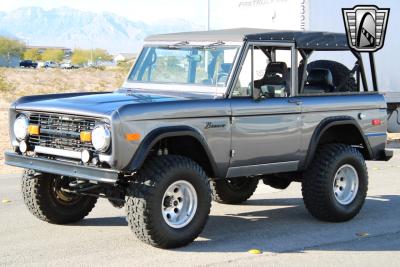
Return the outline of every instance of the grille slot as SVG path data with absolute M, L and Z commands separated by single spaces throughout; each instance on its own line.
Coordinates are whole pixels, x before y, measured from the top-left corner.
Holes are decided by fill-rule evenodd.
M 29 116 L 29 124 L 39 125 L 40 129 L 40 135 L 30 135 L 29 139 L 29 143 L 34 146 L 36 145 L 53 148 L 75 151 L 81 151 L 84 149 L 91 151 L 95 151 L 91 142 L 80 142 L 80 131 L 91 131 L 95 126 L 95 120 L 91 119 L 68 115 L 34 113 Z

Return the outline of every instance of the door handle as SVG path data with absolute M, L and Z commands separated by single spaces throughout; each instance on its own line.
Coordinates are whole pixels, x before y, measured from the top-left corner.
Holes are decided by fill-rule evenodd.
M 302 100 L 294 98 L 292 98 L 287 101 L 290 103 L 292 103 L 297 105 L 301 105 L 302 104 Z

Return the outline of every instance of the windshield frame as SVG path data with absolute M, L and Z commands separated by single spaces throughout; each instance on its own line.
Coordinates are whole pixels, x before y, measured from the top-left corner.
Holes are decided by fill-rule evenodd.
M 177 91 L 193 93 L 198 93 L 222 95 L 226 95 L 228 87 L 237 67 L 237 62 L 243 48 L 243 42 L 225 42 L 222 44 L 216 45 L 213 47 L 227 47 L 236 49 L 235 55 L 233 59 L 231 68 L 226 82 L 222 85 L 193 84 L 193 83 L 168 82 L 150 81 L 134 81 L 129 79 L 139 60 L 135 61 L 128 74 L 123 85 L 123 87 L 130 89 L 155 90 Z M 178 43 L 180 48 L 206 47 L 215 44 L 211 42 L 188 42 L 180 44 L 184 42 L 146 42 L 138 55 L 137 60 L 142 54 L 146 48 L 151 47 L 170 48 Z

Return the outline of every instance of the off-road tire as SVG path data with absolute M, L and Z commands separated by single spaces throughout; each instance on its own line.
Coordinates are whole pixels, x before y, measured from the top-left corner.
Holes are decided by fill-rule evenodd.
M 184 246 L 193 241 L 202 231 L 208 219 L 211 205 L 211 194 L 207 175 L 204 171 L 197 163 L 186 157 L 174 155 L 169 155 L 152 158 L 146 161 L 144 165 L 137 174 L 137 178 L 128 188 L 128 194 L 126 204 L 126 218 L 131 229 L 138 239 L 153 246 L 163 248 L 174 248 Z M 162 215 L 161 204 L 165 192 L 170 185 L 179 180 L 184 180 L 192 185 L 196 191 L 198 202 L 197 209 L 193 218 L 187 225 L 181 228 L 174 228 L 168 225 Z
M 210 183 L 213 201 L 224 204 L 238 204 L 243 202 L 247 200 L 252 196 L 256 189 L 258 185 L 259 180 L 254 178 L 241 177 L 239 178 L 234 178 L 230 180 L 227 179 L 211 180 Z M 232 186 L 230 183 L 236 179 L 241 179 L 243 183 L 241 186 Z
M 29 211 L 37 218 L 44 221 L 55 224 L 65 224 L 77 222 L 81 220 L 91 212 L 97 202 L 97 198 L 88 196 L 80 196 L 70 205 L 61 204 L 52 194 L 52 179 L 56 179 L 56 176 L 51 174 L 40 174 L 30 170 L 25 170 L 22 176 L 21 183 L 21 189 L 23 200 Z
M 337 91 L 342 92 L 349 92 L 347 91 L 353 92 L 357 91 L 357 87 L 356 82 L 354 77 L 350 75 L 350 70 L 346 66 L 339 62 L 330 60 L 318 60 L 308 63 L 307 68 L 308 73 L 311 69 L 320 68 L 329 69 L 332 75 L 333 83 Z
M 365 161 L 362 155 L 356 148 L 343 144 L 327 144 L 321 146 L 317 151 L 313 160 L 309 168 L 305 173 L 302 185 L 302 193 L 304 202 L 307 209 L 313 216 L 320 220 L 332 222 L 341 222 L 350 220 L 358 214 L 364 204 L 368 188 L 368 173 Z M 335 175 L 338 169 L 345 164 L 349 164 L 357 171 L 359 183 L 357 194 L 352 202 L 346 205 L 342 205 L 336 200 L 333 189 L 333 183 Z

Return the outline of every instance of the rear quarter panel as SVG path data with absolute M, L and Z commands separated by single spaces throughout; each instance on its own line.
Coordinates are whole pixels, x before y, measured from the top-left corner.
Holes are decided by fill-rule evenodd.
M 312 135 L 322 120 L 330 117 L 343 116 L 348 116 L 353 118 L 360 127 L 369 142 L 374 154 L 385 148 L 387 133 L 387 106 L 383 96 L 376 93 L 360 93 L 362 94 L 334 95 L 300 96 L 303 102 L 302 109 L 302 119 L 303 123 L 302 132 L 302 145 L 301 152 L 303 159 L 306 155 L 311 142 Z M 372 119 L 380 119 L 382 124 L 376 126 L 372 125 Z

